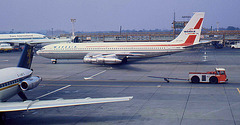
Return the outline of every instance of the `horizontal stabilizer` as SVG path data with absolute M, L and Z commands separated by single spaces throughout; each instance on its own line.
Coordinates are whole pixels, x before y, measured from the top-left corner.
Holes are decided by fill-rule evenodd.
M 204 41 L 201 41 L 197 44 L 192 45 L 184 47 L 185 48 L 196 48 L 201 47 L 208 44 L 212 43 L 212 41 L 208 40 Z

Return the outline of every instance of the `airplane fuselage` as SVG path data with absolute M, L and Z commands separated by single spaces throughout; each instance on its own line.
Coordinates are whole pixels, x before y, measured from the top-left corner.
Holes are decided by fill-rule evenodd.
M 0 43 L 23 43 L 21 44 L 27 43 L 31 43 L 36 44 L 43 43 L 60 42 L 68 42 L 71 40 L 67 38 L 65 39 L 58 39 L 60 38 L 54 39 L 48 39 L 45 35 L 34 33 L 21 33 L 19 34 L 0 34 Z
M 20 87 L 19 86 L 22 81 L 27 78 L 31 76 L 32 74 L 32 70 L 18 67 L 11 67 L 9 68 L 5 68 L 0 70 L 0 101 L 5 101 L 7 100 L 21 91 Z
M 3 44 L 0 44 L 0 52 L 1 52 L 4 51 L 2 52 L 7 51 L 12 51 L 13 49 L 13 47 L 9 44 L 5 43 L 1 43 Z
M 69 43 L 55 44 L 49 45 L 45 47 L 41 50 L 37 52 L 40 55 L 47 58 L 56 59 L 82 59 L 89 53 L 93 53 L 97 54 L 100 53 L 102 54 L 107 53 L 105 54 L 114 53 L 119 53 L 123 54 L 128 53 L 136 53 L 141 54 L 143 55 L 135 56 L 133 57 L 136 58 L 151 57 L 164 55 L 177 52 L 183 51 L 185 48 L 182 46 L 178 44 L 173 45 L 169 45 L 168 42 L 145 42 L 141 43 L 137 42 L 131 42 L 111 43 L 102 43 L 104 42 L 99 43 L 95 42 L 97 43 Z M 131 58 L 130 55 L 129 58 Z
M 0 42 L 20 41 L 32 40 L 45 39 L 47 38 L 45 35 L 33 33 L 21 33 L 19 34 L 0 34 Z

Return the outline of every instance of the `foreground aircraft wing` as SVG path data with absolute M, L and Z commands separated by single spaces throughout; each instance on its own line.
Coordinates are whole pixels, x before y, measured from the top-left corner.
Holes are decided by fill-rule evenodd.
M 15 102 L 4 102 L 0 103 L 0 112 L 1 112 L 20 111 L 25 110 L 39 109 L 48 108 L 60 107 L 69 106 L 86 105 L 89 104 L 93 104 L 104 103 L 113 102 L 128 101 L 132 99 L 134 97 L 130 96 L 132 97 L 123 97 L 105 98 L 94 98 L 76 99 L 66 99 L 48 100 L 37 100 L 33 101 Z

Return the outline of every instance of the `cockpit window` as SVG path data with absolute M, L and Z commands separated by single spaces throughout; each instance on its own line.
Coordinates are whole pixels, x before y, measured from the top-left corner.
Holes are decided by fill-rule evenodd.
M 217 74 L 220 75 L 225 75 L 225 71 L 218 71 Z
M 223 75 L 226 73 L 224 71 L 220 71 L 220 74 Z

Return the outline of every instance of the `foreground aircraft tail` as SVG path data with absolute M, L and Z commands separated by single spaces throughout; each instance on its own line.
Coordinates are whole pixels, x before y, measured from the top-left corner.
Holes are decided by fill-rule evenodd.
M 21 56 L 17 67 L 20 67 L 30 69 L 31 67 L 32 60 L 33 56 L 33 46 L 26 44 L 25 45 L 23 52 L 22 50 L 22 55 Z
M 31 67 L 31 65 L 33 57 L 33 46 L 26 44 L 25 43 L 24 51 L 23 49 L 22 54 L 18 63 L 18 66 L 17 67 L 25 68 L 30 69 Z M 27 99 L 27 98 L 23 91 L 20 91 L 18 94 L 23 101 L 26 101 Z
M 177 38 L 172 41 L 172 43 L 179 43 L 183 46 L 190 46 L 196 44 L 200 43 L 199 42 L 202 28 L 203 19 L 204 19 L 205 12 L 196 12 L 184 28 Z

